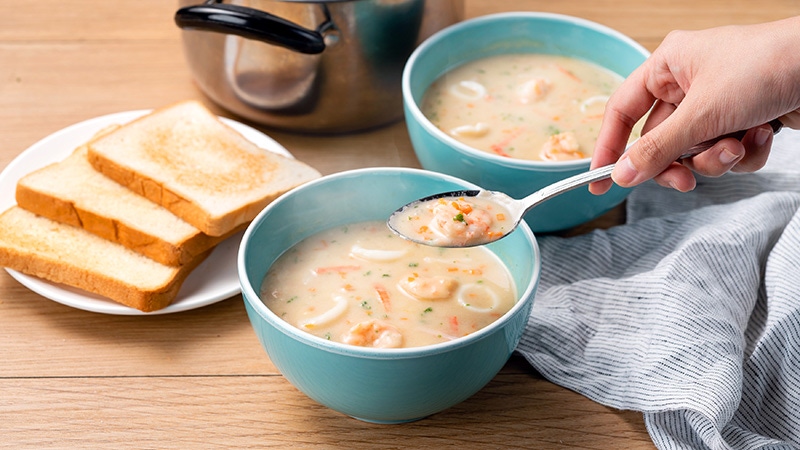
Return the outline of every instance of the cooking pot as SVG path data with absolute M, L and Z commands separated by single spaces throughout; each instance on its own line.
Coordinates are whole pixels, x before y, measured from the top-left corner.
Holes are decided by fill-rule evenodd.
M 358 131 L 390 123 L 402 117 L 401 77 L 405 61 L 418 44 L 435 32 L 461 19 L 463 0 L 353 0 L 349 1 L 241 0 L 227 3 L 217 0 L 196 4 L 197 0 L 181 0 L 174 20 L 182 30 L 184 50 L 191 71 L 199 87 L 211 100 L 233 113 L 266 126 L 295 131 L 326 133 Z

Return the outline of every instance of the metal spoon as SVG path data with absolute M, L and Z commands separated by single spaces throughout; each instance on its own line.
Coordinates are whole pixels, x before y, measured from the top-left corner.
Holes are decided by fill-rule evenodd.
M 578 174 L 547 186 L 519 200 L 512 198 L 503 192 L 484 190 L 463 190 L 440 193 L 417 200 L 406 205 L 397 210 L 389 217 L 387 224 L 392 231 L 405 238 L 418 243 L 442 247 L 467 247 L 487 244 L 503 237 L 514 230 L 528 211 L 543 202 L 558 195 L 591 183 L 609 178 L 616 165 L 612 164 Z M 407 226 L 408 220 L 412 212 L 441 199 L 456 201 L 461 198 L 465 199 L 470 198 L 484 205 L 491 203 L 495 211 L 507 216 L 511 221 L 500 230 L 489 233 L 481 232 L 474 235 L 452 237 L 441 234 L 433 237 L 427 236 L 411 231 L 412 227 Z M 741 139 L 746 131 L 739 131 L 706 141 L 691 148 L 678 159 L 683 159 L 705 151 L 721 139 L 732 137 Z M 777 120 L 770 122 L 774 133 L 779 132 L 783 124 Z

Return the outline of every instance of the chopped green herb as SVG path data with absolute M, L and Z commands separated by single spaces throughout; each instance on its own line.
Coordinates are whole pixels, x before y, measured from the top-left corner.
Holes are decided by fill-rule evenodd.
M 426 308 L 423 312 L 423 314 L 429 313 L 433 311 L 432 307 L 430 307 Z
M 419 264 L 415 262 L 413 262 L 408 264 L 409 267 L 418 267 Z
M 362 301 L 361 306 L 363 309 L 367 310 L 371 310 L 371 307 L 367 301 Z
M 453 220 L 459 222 L 465 222 L 465 221 L 463 213 L 460 213 L 456 215 Z
M 293 296 L 289 298 L 286 303 L 291 303 L 299 297 L 297 296 Z
M 382 277 L 386 278 L 391 277 L 391 275 L 386 273 L 385 273 L 381 275 L 383 276 Z

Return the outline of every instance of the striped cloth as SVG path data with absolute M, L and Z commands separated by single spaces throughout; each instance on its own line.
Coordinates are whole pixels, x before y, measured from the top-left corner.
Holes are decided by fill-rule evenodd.
M 730 174 L 714 179 L 701 179 L 695 191 L 683 194 L 648 183 L 635 189 L 628 200 L 628 224 L 572 238 L 541 236 L 542 274 L 534 307 L 518 351 L 547 379 L 613 408 L 642 411 L 648 431 L 658 449 L 800 449 L 800 131 L 786 130 L 776 136 L 768 166 L 755 174 Z

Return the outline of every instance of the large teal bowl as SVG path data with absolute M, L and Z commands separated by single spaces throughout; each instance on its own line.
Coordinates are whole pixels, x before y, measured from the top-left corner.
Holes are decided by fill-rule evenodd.
M 482 16 L 451 26 L 433 35 L 419 46 L 408 60 L 403 73 L 402 84 L 405 117 L 413 148 L 423 168 L 455 176 L 488 189 L 502 191 L 516 198 L 521 198 L 547 185 L 589 169 L 590 159 L 566 162 L 541 162 L 507 158 L 474 149 L 456 140 L 437 128 L 422 114 L 419 105 L 427 88 L 441 75 L 466 62 L 488 56 L 511 53 L 547 53 L 581 58 L 605 67 L 625 77 L 649 57 L 648 51 L 631 39 L 605 26 L 579 18 L 555 14 L 526 12 Z M 525 219 L 534 232 L 550 232 L 574 227 L 598 217 L 622 202 L 630 190 L 615 186 L 604 196 L 594 196 L 585 188 L 577 189 L 545 202 L 527 214 Z
M 257 336 L 271 361 L 294 386 L 314 400 L 334 410 L 365 421 L 391 423 L 413 421 L 441 411 L 470 397 L 491 380 L 504 365 L 519 341 L 531 309 L 540 271 L 539 250 L 532 231 L 524 224 L 509 236 L 488 246 L 506 263 L 516 283 L 519 299 L 511 310 L 491 325 L 470 335 L 446 343 L 417 348 L 391 349 L 364 348 L 328 341 L 299 330 L 278 317 L 263 304 L 258 295 L 260 285 L 268 269 L 282 253 L 304 238 L 331 227 L 368 220 L 386 220 L 393 211 L 409 201 L 435 193 L 473 186 L 469 183 L 441 174 L 417 169 L 379 168 L 349 171 L 327 176 L 289 192 L 264 209 L 246 230 L 240 246 L 237 264 L 246 311 Z

